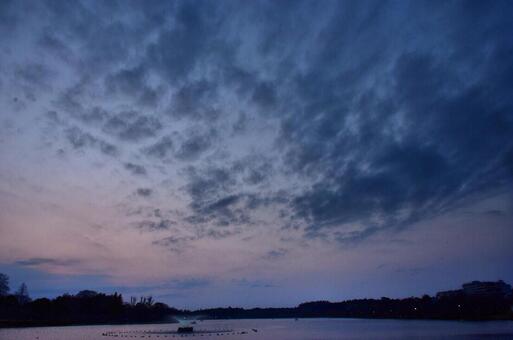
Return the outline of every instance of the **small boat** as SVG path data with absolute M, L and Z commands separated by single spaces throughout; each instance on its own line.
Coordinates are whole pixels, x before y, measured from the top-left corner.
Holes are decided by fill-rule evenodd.
M 180 334 L 187 333 L 193 333 L 193 327 L 191 326 L 183 326 L 185 327 L 180 327 L 177 329 L 177 333 L 182 333 Z

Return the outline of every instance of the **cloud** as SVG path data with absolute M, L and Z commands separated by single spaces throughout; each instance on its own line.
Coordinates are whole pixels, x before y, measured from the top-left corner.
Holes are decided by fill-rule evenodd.
M 264 259 L 271 260 L 273 260 L 284 257 L 288 252 L 286 249 L 280 248 L 278 249 L 272 250 L 267 253 L 264 257 Z
M 238 173 L 242 176 L 242 180 L 245 184 L 250 185 L 257 185 L 271 181 L 273 175 L 275 171 L 273 163 L 273 159 L 269 157 L 265 157 L 261 155 L 251 155 L 251 156 L 242 158 L 234 161 L 232 167 L 232 171 Z
M 476 39 L 471 46 L 482 44 L 481 39 L 489 39 L 492 51 L 476 73 L 475 63 L 481 56 L 482 50 L 470 49 L 468 43 L 454 40 L 452 34 L 456 34 L 467 24 L 458 21 L 449 27 L 450 35 L 434 35 L 438 38 L 445 36 L 452 49 L 451 54 L 435 54 L 429 49 L 431 37 L 426 36 L 416 52 L 383 50 L 373 69 L 381 69 L 392 85 L 380 87 L 379 73 L 360 72 L 358 63 L 373 55 L 380 45 L 363 47 L 356 42 L 359 58 L 356 65 L 343 65 L 336 78 L 324 72 L 344 57 L 341 45 L 352 30 L 339 20 L 327 33 L 345 32 L 336 39 L 341 39 L 341 44 L 331 41 L 329 54 L 323 55 L 318 63 L 313 62 L 307 74 L 297 79 L 298 110 L 282 119 L 280 137 L 290 174 L 299 174 L 311 185 L 291 201 L 296 217 L 307 222 L 306 236 L 316 236 L 335 230 L 334 236 L 342 242 L 362 240 L 385 228 L 400 229 L 420 220 L 451 210 L 465 200 L 512 181 L 512 175 L 505 166 L 512 144 L 507 136 L 513 134 L 513 122 L 506 113 L 512 112 L 513 102 L 504 98 L 504 78 L 512 74 L 512 62 L 502 57 L 502 51 L 513 49 L 511 45 L 488 31 L 500 23 L 482 18 L 472 29 Z M 367 31 L 374 33 L 381 19 L 374 19 L 376 23 L 366 28 L 357 36 L 366 37 Z M 366 77 L 374 77 L 375 86 L 370 88 L 360 87 Z M 391 73 L 384 72 L 390 59 Z M 358 230 L 351 230 L 350 224 L 359 226 Z M 474 10 L 463 5 L 462 11 Z M 406 30 L 416 30 L 415 23 Z M 351 86 L 342 86 L 350 80 Z
M 222 43 L 222 40 L 215 41 L 215 34 L 220 31 L 216 27 L 220 18 L 211 14 L 213 10 L 212 5 L 205 2 L 198 6 L 185 3 L 181 3 L 177 6 L 175 18 L 177 24 L 171 29 L 167 29 L 160 31 L 156 41 L 148 46 L 147 63 L 155 66 L 170 81 L 175 82 L 184 78 L 193 71 L 197 64 L 215 50 L 215 43 Z
M 217 98 L 217 84 L 205 80 L 195 81 L 187 82 L 176 91 L 173 96 L 172 105 L 169 110 L 169 113 L 174 117 L 178 118 L 201 119 L 214 120 L 218 118 L 219 112 L 212 108 L 213 104 Z
M 234 187 L 237 183 L 233 173 L 224 167 L 213 167 L 203 168 L 199 170 L 196 168 L 191 166 L 186 169 L 186 173 L 188 182 L 185 188 L 188 194 L 196 201 L 205 201 L 215 196 L 219 193 L 222 193 L 228 191 Z
M 51 89 L 51 79 L 54 73 L 46 65 L 39 63 L 30 63 L 26 64 L 18 65 L 15 71 L 15 75 L 17 79 L 22 81 L 24 85 L 31 88 L 46 89 Z
M 15 12 L 15 6 L 13 6 L 13 2 L 11 1 L 3 1 L 0 5 L 0 29 L 7 31 L 9 29 L 13 30 L 12 29 L 16 27 L 18 20 L 17 14 Z
M 497 217 L 501 217 L 506 215 L 507 214 L 503 211 L 498 209 L 491 209 L 493 210 L 488 210 L 482 213 L 489 216 Z
M 276 92 L 273 85 L 268 83 L 260 83 L 254 90 L 252 97 L 253 102 L 254 102 L 260 106 L 264 109 L 268 109 L 271 108 L 277 104 Z
M 146 149 L 146 153 L 151 156 L 156 158 L 163 159 L 167 158 L 168 155 L 173 149 L 174 144 L 173 139 L 171 136 L 164 136 L 158 141 Z
M 147 174 L 147 172 L 144 166 L 128 162 L 124 164 L 124 168 L 131 172 L 131 173 L 135 175 L 139 175 L 143 176 Z
M 170 236 L 154 242 L 156 243 L 154 244 L 165 245 L 178 245 L 182 243 L 195 240 L 196 238 L 192 236 L 182 236 L 178 237 L 174 236 Z
M 94 125 L 100 124 L 106 121 L 109 117 L 109 113 L 104 109 L 97 106 L 95 106 L 90 109 L 84 110 L 78 110 L 74 112 L 74 113 L 79 120 L 87 124 L 87 125 L 91 125 L 96 126 Z
M 114 135 L 123 140 L 128 141 L 137 142 L 150 137 L 154 137 L 161 128 L 162 130 L 162 125 L 158 118 L 147 116 L 143 116 L 134 111 L 125 111 L 112 116 L 104 125 L 103 130 L 108 133 Z
M 244 203 L 246 196 L 242 195 L 229 195 L 209 203 L 195 202 L 191 205 L 195 213 L 196 214 L 188 218 L 189 222 L 201 223 L 205 223 L 209 222 L 219 226 L 239 225 L 250 224 L 250 216 L 247 207 Z
M 118 151 L 117 147 L 94 136 L 88 133 L 83 131 L 77 127 L 71 127 L 66 130 L 66 137 L 68 141 L 72 146 L 75 150 L 79 150 L 91 147 L 99 149 L 103 154 L 110 156 L 114 156 L 118 155 Z
M 16 264 L 19 265 L 23 266 L 36 267 L 45 265 L 58 266 L 74 266 L 80 263 L 81 261 L 73 259 L 65 259 L 43 258 L 27 258 L 29 259 L 25 259 L 16 261 Z
M 243 157 L 232 162 L 226 162 L 221 166 L 199 167 L 190 166 L 185 169 L 184 173 L 187 183 L 183 188 L 190 198 L 190 214 L 185 216 L 184 221 L 198 228 L 201 236 L 217 239 L 232 236 L 243 232 L 242 228 L 247 228 L 257 223 L 264 223 L 257 215 L 260 208 L 274 208 L 288 204 L 288 194 L 284 191 L 274 191 L 264 186 L 270 182 L 273 169 L 269 159 L 260 155 L 256 155 L 252 157 Z M 250 190 L 255 186 L 259 186 L 257 191 Z
M 187 289 L 193 289 L 206 287 L 212 284 L 211 280 L 204 278 L 188 278 L 186 279 L 179 279 L 173 280 L 167 284 L 171 287 L 171 288 L 180 290 Z
M 109 286 L 103 288 L 113 291 L 119 291 L 130 294 L 156 295 L 161 297 L 166 296 L 176 296 L 172 293 L 165 293 L 167 292 L 187 290 L 203 288 L 207 287 L 213 284 L 213 280 L 203 277 L 188 277 L 184 278 L 180 278 L 169 280 L 160 284 L 155 285 L 131 286 Z
M 331 2 L 320 6 L 308 1 L 289 3 L 260 2 L 239 4 L 227 3 L 154 2 L 150 4 L 131 3 L 121 7 L 106 3 L 44 3 L 35 8 L 47 14 L 34 21 L 35 55 L 45 55 L 36 61 L 15 61 L 15 73 L 23 84 L 43 84 L 50 88 L 43 102 L 68 145 L 75 151 L 94 149 L 119 159 L 127 173 L 142 177 L 119 178 L 120 183 L 131 185 L 130 191 L 141 197 L 152 197 L 151 212 L 168 204 L 152 194 L 157 190 L 180 202 L 179 215 L 184 228 L 193 227 L 196 237 L 225 238 L 249 230 L 272 208 L 284 212 L 265 227 L 287 232 L 291 225 L 303 232 L 306 240 L 322 236 L 345 244 L 359 242 L 385 230 L 396 231 L 497 191 L 507 191 L 513 180 L 513 102 L 510 97 L 513 68 L 509 4 L 496 3 L 485 6 L 475 3 L 392 5 L 382 2 L 343 3 Z M 24 21 L 21 9 L 13 4 L 0 15 Z M 143 223 L 145 229 L 165 229 L 158 219 Z M 149 177 L 147 166 L 155 169 Z
M 142 196 L 147 197 L 153 194 L 153 190 L 149 188 L 138 188 L 136 192 L 139 196 Z
M 157 105 L 160 95 L 160 91 L 147 85 L 147 69 L 143 65 L 139 65 L 131 68 L 125 68 L 107 76 L 105 82 L 108 93 L 112 95 L 119 95 L 121 94 L 127 97 L 136 99 L 136 101 L 146 106 L 153 106 Z
M 148 220 L 137 223 L 137 227 L 140 229 L 150 231 L 160 231 L 169 229 L 172 225 L 176 224 L 176 223 L 170 220 L 166 219 L 161 219 L 157 221 L 152 221 Z
M 189 235 L 183 236 L 170 236 L 151 242 L 155 245 L 161 246 L 166 248 L 171 251 L 177 253 L 181 253 L 190 246 L 190 243 L 198 239 L 198 237 Z
M 201 133 L 193 132 L 185 138 L 176 152 L 175 157 L 181 160 L 196 160 L 201 154 L 205 152 L 212 147 L 214 141 L 215 135 L 215 131 L 210 131 L 203 134 Z
M 276 285 L 270 282 L 265 281 L 261 280 L 249 280 L 245 278 L 241 278 L 243 279 L 232 279 L 232 283 L 238 286 L 248 288 L 273 288 L 277 287 Z

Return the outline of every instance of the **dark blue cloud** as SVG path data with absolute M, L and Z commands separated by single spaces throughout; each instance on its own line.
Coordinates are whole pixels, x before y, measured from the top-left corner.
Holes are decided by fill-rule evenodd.
M 230 2 L 159 2 L 145 3 L 42 3 L 38 9 L 50 15 L 37 41 L 46 54 L 60 58 L 77 73 L 64 90 L 58 91 L 52 104 L 73 149 L 96 148 L 113 157 L 129 142 L 133 157 L 122 162 L 132 174 L 146 175 L 146 168 L 136 165 L 143 155 L 169 177 L 181 174 L 181 199 L 186 201 L 185 221 L 216 237 L 240 232 L 239 225 L 252 225 L 252 211 L 272 204 L 283 212 L 281 226 L 300 225 L 307 238 L 330 234 L 339 241 L 362 240 L 384 229 L 399 230 L 421 220 L 442 214 L 472 199 L 478 199 L 492 192 L 509 191 L 513 180 L 513 80 L 512 3 L 505 1 L 487 3 L 467 1 L 399 3 L 378 1 L 318 3 L 314 1 L 234 3 Z M 51 78 L 45 67 L 34 63 L 20 66 L 17 73 L 24 82 L 51 84 Z M 9 17 L 16 17 L 16 11 L 7 6 Z M 226 228 L 204 230 L 205 224 Z M 263 137 L 253 138 L 256 130 Z M 278 195 L 273 186 L 281 187 Z
M 129 98 L 135 99 L 135 101 L 144 105 L 144 106 L 151 107 L 155 106 L 158 102 L 162 91 L 158 88 L 154 88 L 148 85 L 148 80 L 147 69 L 141 65 L 135 67 L 122 69 L 113 73 L 105 78 L 105 84 L 109 93 L 114 96 L 118 95 L 123 95 Z
M 81 262 L 80 260 L 68 259 L 41 258 L 28 258 L 30 259 L 25 259 L 16 261 L 15 263 L 16 265 L 32 267 L 37 267 L 42 265 L 63 266 L 74 266 Z
M 115 156 L 119 153 L 117 147 L 90 134 L 81 130 L 80 128 L 76 127 L 71 127 L 65 131 L 67 139 L 71 145 L 75 150 L 79 150 L 91 147 L 96 148 L 106 155 L 111 156 Z
M 147 197 L 153 194 L 153 190 L 149 188 L 138 188 L 136 192 L 139 196 L 142 196 Z
M 126 169 L 135 175 L 139 175 L 143 176 L 147 174 L 147 172 L 144 166 L 141 165 L 128 162 L 124 164 L 125 169 Z
M 288 251 L 286 249 L 280 248 L 278 249 L 269 251 L 264 257 L 264 259 L 271 260 L 275 260 L 285 256 L 286 255 Z
M 165 219 L 161 219 L 157 221 L 152 221 L 148 220 L 137 223 L 138 228 L 142 230 L 151 231 L 160 231 L 169 229 L 169 228 L 176 223 L 172 221 Z
M 136 142 L 156 135 L 158 131 L 162 129 L 162 125 L 158 118 L 141 115 L 133 111 L 126 111 L 111 116 L 105 123 L 103 130 L 109 134 L 114 135 L 123 140 Z

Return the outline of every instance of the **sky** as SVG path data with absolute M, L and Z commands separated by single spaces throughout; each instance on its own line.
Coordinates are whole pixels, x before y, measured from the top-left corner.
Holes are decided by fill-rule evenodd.
M 9 274 L 13 291 L 24 280 L 33 297 L 75 293 L 83 289 L 122 293 L 124 297 L 148 295 L 178 308 L 198 308 L 220 306 L 293 306 L 305 301 L 389 296 L 404 297 L 456 288 L 470 280 L 503 280 L 513 282 L 513 1 L 503 1 L 5 1 L 0 1 L 0 271 Z

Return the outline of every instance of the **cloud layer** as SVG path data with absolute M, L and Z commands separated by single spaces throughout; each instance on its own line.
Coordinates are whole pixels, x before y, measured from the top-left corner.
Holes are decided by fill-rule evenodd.
M 513 26 L 511 2 L 478 3 L 469 1 L 399 3 L 378 1 L 212 2 L 124 1 L 120 2 L 4 1 L 0 7 L 0 45 L 1 151 L 0 182 L 2 195 L 13 194 L 13 187 L 21 188 L 16 194 L 30 205 L 52 202 L 45 215 L 64 215 L 77 223 L 76 228 L 62 225 L 58 233 L 85 234 L 82 224 L 96 225 L 106 238 L 94 241 L 119 254 L 120 243 L 140 242 L 141 249 L 152 249 L 152 259 L 180 254 L 196 264 L 213 249 L 236 251 L 238 245 L 252 249 L 245 259 L 256 263 L 279 262 L 292 255 L 291 249 L 308 249 L 323 241 L 338 249 L 393 235 L 494 197 L 500 197 L 506 208 L 489 208 L 500 212 L 501 221 L 511 221 L 511 199 L 513 183 Z M 54 258 L 62 254 L 26 252 L 18 248 L 16 262 L 22 266 L 66 267 L 70 260 Z M 19 211 L 10 209 L 1 232 L 17 234 L 6 221 L 19 219 Z M 84 251 L 76 266 L 87 263 L 88 249 Z M 115 246 L 108 233 L 120 236 Z M 242 275 L 232 282 L 246 282 Z M 117 265 L 105 264 L 105 271 Z

